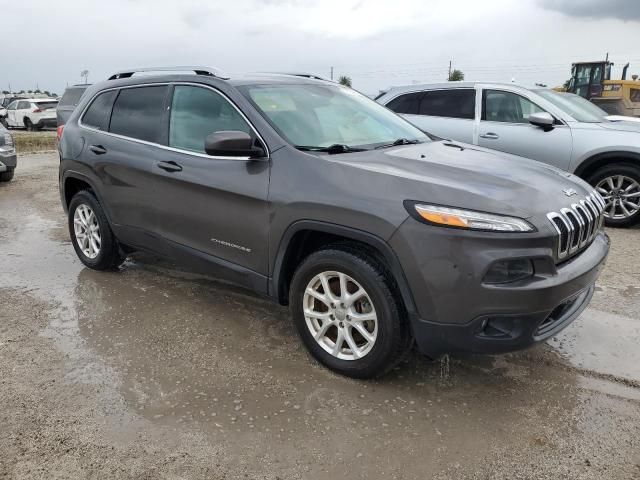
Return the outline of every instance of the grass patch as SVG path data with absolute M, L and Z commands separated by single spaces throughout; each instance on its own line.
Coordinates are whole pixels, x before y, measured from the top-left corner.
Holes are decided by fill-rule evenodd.
M 14 137 L 16 149 L 18 154 L 32 153 L 45 151 L 56 150 L 57 146 L 56 133 L 55 131 L 42 131 L 32 132 L 11 130 L 11 133 Z

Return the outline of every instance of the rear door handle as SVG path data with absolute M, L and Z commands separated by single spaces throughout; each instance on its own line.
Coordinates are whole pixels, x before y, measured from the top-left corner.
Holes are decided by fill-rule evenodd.
M 101 145 L 91 145 L 89 148 L 93 153 L 97 155 L 101 155 L 107 153 L 107 150 Z
M 161 161 L 157 163 L 158 167 L 168 172 L 178 172 L 182 171 L 182 166 L 172 161 Z
M 499 139 L 499 135 L 495 133 L 491 132 L 487 132 L 486 134 L 480 135 L 480 138 L 489 139 Z

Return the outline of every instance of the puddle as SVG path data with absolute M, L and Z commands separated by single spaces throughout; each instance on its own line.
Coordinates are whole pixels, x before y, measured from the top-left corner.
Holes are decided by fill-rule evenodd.
M 604 312 L 589 308 L 571 325 L 557 336 L 548 342 L 559 354 L 577 368 L 631 381 L 640 386 L 640 320 Z

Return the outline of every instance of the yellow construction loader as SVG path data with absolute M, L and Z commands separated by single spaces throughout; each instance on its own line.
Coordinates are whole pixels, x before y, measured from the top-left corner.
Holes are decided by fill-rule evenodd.
M 627 80 L 628 63 L 624 66 L 621 80 L 611 80 L 611 72 L 612 62 L 606 61 L 582 62 L 572 64 L 572 74 L 567 88 L 559 88 L 555 90 L 565 91 L 582 96 L 597 105 L 611 115 L 619 115 L 640 117 L 640 81 L 637 75 L 633 75 L 631 80 Z

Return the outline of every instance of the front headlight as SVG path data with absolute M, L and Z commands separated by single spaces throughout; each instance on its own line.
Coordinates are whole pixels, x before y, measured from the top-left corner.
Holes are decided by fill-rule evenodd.
M 405 204 L 411 215 L 430 224 L 449 227 L 484 231 L 507 232 L 531 232 L 535 231 L 535 227 L 525 220 L 520 218 L 495 214 L 435 205 L 423 204 L 410 202 Z

